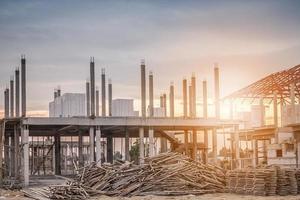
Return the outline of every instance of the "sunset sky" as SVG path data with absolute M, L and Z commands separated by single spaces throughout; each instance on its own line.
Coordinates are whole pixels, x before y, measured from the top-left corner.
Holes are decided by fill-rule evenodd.
M 138 99 L 140 95 L 140 70 L 139 65 L 141 59 L 145 59 L 147 70 L 153 71 L 155 83 L 155 96 L 157 99 L 162 92 L 167 92 L 171 81 L 175 84 L 176 99 L 180 99 L 182 92 L 182 77 L 190 77 L 193 71 L 197 78 L 197 85 L 198 99 L 201 100 L 201 83 L 204 79 L 208 81 L 210 99 L 212 98 L 213 78 L 213 63 L 218 62 L 220 67 L 221 83 L 221 95 L 223 96 L 243 87 L 271 73 L 300 64 L 300 1 L 294 0 L 277 0 L 225 1 L 220 0 L 204 1 L 180 1 L 172 0 L 150 1 L 88 1 L 64 0 L 56 1 L 30 0 L 26 1 L 0 0 L 0 116 L 3 109 L 3 93 L 15 68 L 20 66 L 20 55 L 25 53 L 27 58 L 28 96 L 28 110 L 33 114 L 46 115 L 48 108 L 48 103 L 53 99 L 53 89 L 60 84 L 63 92 L 85 92 L 85 82 L 89 75 L 89 56 L 95 56 L 97 85 L 100 86 L 100 78 L 101 68 L 105 67 L 108 77 L 112 79 L 113 85 L 113 98 L 133 98 Z

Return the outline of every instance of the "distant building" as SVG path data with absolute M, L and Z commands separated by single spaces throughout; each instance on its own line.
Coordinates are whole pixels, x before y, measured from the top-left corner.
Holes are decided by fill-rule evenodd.
M 86 116 L 86 107 L 85 94 L 77 93 L 66 93 L 61 96 L 57 97 L 53 101 L 49 103 L 49 117 L 69 117 L 82 116 Z
M 165 117 L 165 108 L 161 107 L 153 107 L 153 117 Z M 150 110 L 149 106 L 147 110 L 148 116 L 150 116 Z
M 138 112 L 134 111 L 134 100 L 132 99 L 116 99 L 112 100 L 112 116 L 138 116 Z

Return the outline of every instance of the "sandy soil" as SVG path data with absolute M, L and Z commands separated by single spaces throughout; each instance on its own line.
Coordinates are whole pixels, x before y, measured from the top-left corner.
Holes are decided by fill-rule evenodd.
M 210 194 L 198 196 L 191 195 L 183 196 L 153 196 L 133 197 L 129 198 L 123 197 L 109 197 L 105 196 L 95 197 L 91 198 L 91 200 L 241 200 L 294 200 L 300 200 L 300 195 L 296 196 L 288 196 L 280 197 L 282 196 L 270 197 L 251 196 L 232 194 L 223 193 L 220 193 L 216 194 Z M 0 200 L 4 199 L 11 200 L 30 200 L 27 198 L 23 197 L 22 193 L 17 191 L 12 191 L 0 190 Z

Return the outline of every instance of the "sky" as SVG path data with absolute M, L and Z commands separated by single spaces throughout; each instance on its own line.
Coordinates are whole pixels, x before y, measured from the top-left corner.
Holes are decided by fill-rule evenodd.
M 89 56 L 95 56 L 96 76 L 96 84 L 100 87 L 100 80 L 101 68 L 105 68 L 107 76 L 112 79 L 113 87 L 113 98 L 129 98 L 140 99 L 140 59 L 145 59 L 148 74 L 150 70 L 154 73 L 155 98 L 158 99 L 160 94 L 168 91 L 170 83 L 174 81 L 176 98 L 179 108 L 182 91 L 181 83 L 183 78 L 190 78 L 193 72 L 197 78 L 197 87 L 198 99 L 201 99 L 201 81 L 208 80 L 209 97 L 213 99 L 213 65 L 217 62 L 220 68 L 221 88 L 221 96 L 227 95 L 271 73 L 292 67 L 300 63 L 300 1 L 294 0 L 266 0 L 236 1 L 232 0 L 190 1 L 165 0 L 149 1 L 138 0 L 134 1 L 124 0 L 111 1 L 57 0 L 48 1 L 42 0 L 0 0 L 0 116 L 3 111 L 3 92 L 16 67 L 20 67 L 20 55 L 25 54 L 27 59 L 28 97 L 28 106 L 29 114 L 33 116 L 47 115 L 48 103 L 52 100 L 54 88 L 60 86 L 63 92 L 85 92 L 85 82 L 89 75 Z

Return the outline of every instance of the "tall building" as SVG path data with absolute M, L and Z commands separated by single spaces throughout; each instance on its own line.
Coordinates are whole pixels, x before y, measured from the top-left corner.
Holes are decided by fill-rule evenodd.
M 49 103 L 49 117 L 71 117 L 82 116 L 86 116 L 86 105 L 85 94 L 77 93 L 66 93 L 61 96 L 57 96 L 53 101 Z
M 136 110 L 135 112 L 134 109 L 134 100 L 132 99 L 116 99 L 112 100 L 112 116 L 136 116 L 137 114 Z

